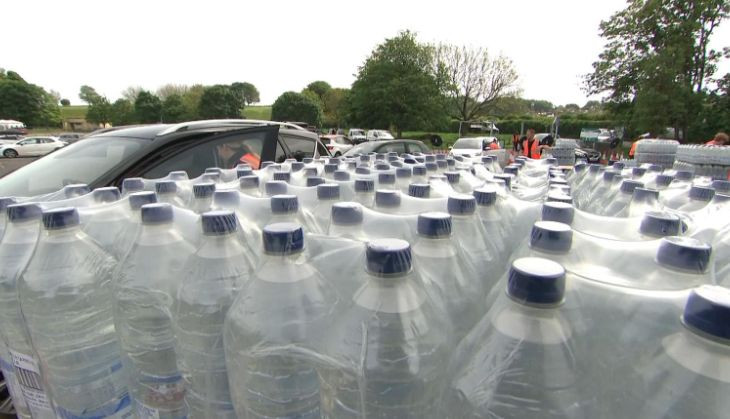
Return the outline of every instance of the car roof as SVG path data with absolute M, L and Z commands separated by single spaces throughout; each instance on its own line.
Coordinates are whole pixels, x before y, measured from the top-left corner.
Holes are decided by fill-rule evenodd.
M 162 131 L 170 126 L 169 124 L 156 124 L 154 125 L 138 125 L 126 127 L 120 127 L 116 129 L 105 131 L 101 133 L 90 135 L 96 137 L 126 137 L 144 139 L 152 140 Z

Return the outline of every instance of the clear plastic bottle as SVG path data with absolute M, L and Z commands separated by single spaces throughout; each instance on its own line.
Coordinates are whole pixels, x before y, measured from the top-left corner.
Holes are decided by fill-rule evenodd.
M 201 228 L 204 236 L 195 254 L 186 265 L 173 312 L 173 318 L 176 334 L 176 351 L 179 367 L 185 380 L 186 390 L 185 398 L 191 418 L 236 418 L 228 383 L 223 342 L 223 328 L 225 317 L 237 294 L 250 277 L 252 268 L 244 255 L 247 250 L 239 239 L 235 214 L 231 211 L 212 211 L 201 215 Z
M 19 417 L 24 418 L 34 417 L 41 418 L 53 418 L 54 414 L 48 396 L 44 390 L 43 383 L 39 376 L 37 360 L 34 355 L 21 313 L 17 296 L 17 281 L 30 259 L 35 248 L 40 228 L 41 208 L 36 204 L 18 204 L 8 206 L 7 211 L 8 225 L 0 247 L 0 365 L 8 389 L 11 395 L 15 409 Z M 27 363 L 33 368 L 28 368 L 23 364 Z
M 247 195 L 257 197 L 261 196 L 259 185 L 259 176 L 253 175 L 248 175 L 239 177 L 239 190 L 243 193 Z
M 328 332 L 337 299 L 334 289 L 306 259 L 304 251 L 304 236 L 301 226 L 291 223 L 269 224 L 263 231 L 264 256 L 260 267 L 238 295 L 226 318 L 224 340 L 231 392 L 238 417 L 259 418 L 285 417 L 308 418 L 320 418 L 319 381 L 315 367 L 323 338 Z
M 375 188 L 375 184 L 374 180 L 370 179 L 356 179 L 354 185 L 355 192 L 354 201 L 359 203 L 367 208 L 372 208 L 374 204 Z
M 204 183 L 193 184 L 193 201 L 191 204 L 190 209 L 196 213 L 201 214 L 210 210 L 213 195 L 216 189 L 215 183 L 208 182 Z
M 129 195 L 131 193 L 144 191 L 145 186 L 144 185 L 144 179 L 137 177 L 131 178 L 125 178 L 122 183 L 122 195 L 125 196 Z
M 340 195 L 340 184 L 331 183 L 329 184 L 322 184 L 317 186 L 317 203 L 313 210 L 314 222 L 313 224 L 314 230 L 312 231 L 320 234 L 327 234 L 329 227 L 332 205 L 339 201 Z
M 164 180 L 156 182 L 155 189 L 159 202 L 166 203 L 182 208 L 186 206 L 184 201 L 178 194 L 178 186 L 176 182 L 172 180 Z
M 430 198 L 430 184 L 426 183 L 410 183 L 408 189 L 408 195 L 413 197 L 420 198 Z
M 441 400 L 449 341 L 448 328 L 441 326 L 440 314 L 432 305 L 412 268 L 411 248 L 406 241 L 391 239 L 379 239 L 368 243 L 366 253 L 366 269 L 362 271 L 364 285 L 356 292 L 347 310 L 339 316 L 327 337 L 327 355 L 332 358 L 330 365 L 321 366 L 322 418 L 439 418 L 437 410 Z
M 34 348 L 40 361 L 42 373 L 50 391 L 57 414 L 61 417 L 103 417 L 124 418 L 130 416 L 132 408 L 127 386 L 127 370 L 123 366 L 120 346 L 115 331 L 112 306 L 112 275 L 116 262 L 80 230 L 78 212 L 73 208 L 60 208 L 44 212 L 42 216 L 44 228 L 33 256 L 18 284 L 18 292 L 22 314 Z
M 272 181 L 265 182 L 264 188 L 266 197 L 267 196 L 282 195 L 287 194 L 288 188 L 287 183 L 283 181 Z
M 678 208 L 679 211 L 686 213 L 700 210 L 708 205 L 712 200 L 715 194 L 715 189 L 708 187 L 696 185 L 693 185 L 688 192 L 689 201 Z
M 163 203 L 144 205 L 141 209 L 142 227 L 130 252 L 120 264 L 115 275 L 114 312 L 116 328 L 129 366 L 130 388 L 138 418 L 163 418 L 170 419 L 187 417 L 187 409 L 184 402 L 184 385 L 176 360 L 171 312 L 184 266 L 195 250 L 175 228 L 173 206 Z
M 375 200 L 375 207 L 379 212 L 391 214 L 398 214 L 401 204 L 401 194 L 398 190 L 382 189 L 376 191 Z
M 363 230 L 363 222 L 364 218 L 362 205 L 354 202 L 341 202 L 333 205 L 331 209 L 331 221 L 329 225 L 328 235 L 335 237 L 339 237 L 362 241 L 366 241 L 366 236 Z

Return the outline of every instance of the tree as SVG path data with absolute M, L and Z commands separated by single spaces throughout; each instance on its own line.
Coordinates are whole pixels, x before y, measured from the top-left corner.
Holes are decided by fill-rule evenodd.
M 242 106 L 241 98 L 227 85 L 213 85 L 215 86 L 206 87 L 200 99 L 198 110 L 200 117 L 206 119 L 229 118 L 241 118 Z
M 272 106 L 272 120 L 279 121 L 301 121 L 316 126 L 321 126 L 323 117 L 321 108 L 313 99 L 302 94 L 290 91 L 284 93 L 278 97 Z
M 130 86 L 126 88 L 121 92 L 122 97 L 127 100 L 131 103 L 135 102 L 139 93 L 144 90 L 142 87 L 138 86 Z
M 598 113 L 603 111 L 603 105 L 600 101 L 596 100 L 590 100 L 586 102 L 586 103 L 581 109 L 586 112 Z
M 167 96 L 162 103 L 162 121 L 167 123 L 172 122 L 181 122 L 186 120 L 186 109 L 181 94 L 174 93 Z
M 85 119 L 91 123 L 102 124 L 105 124 L 112 121 L 112 106 L 106 97 L 99 96 L 99 97 L 93 99 L 89 104 Z
M 339 128 L 340 126 L 344 125 L 347 112 L 347 97 L 349 93 L 349 89 L 337 88 L 332 88 L 324 94 L 323 101 L 323 105 L 324 121 L 327 126 L 334 126 Z
M 138 94 L 134 104 L 136 119 L 141 123 L 153 123 L 160 122 L 161 118 L 162 104 L 159 98 L 146 90 L 142 90 Z
M 699 111 L 705 94 L 706 83 L 716 70 L 716 64 L 721 54 L 709 48 L 709 42 L 714 31 L 730 12 L 730 3 L 725 0 L 665 0 L 659 1 L 631 0 L 626 8 L 600 24 L 601 35 L 607 42 L 604 50 L 593 64 L 593 72 L 585 77 L 585 87 L 589 94 L 608 94 L 606 107 L 636 130 L 660 134 L 669 126 L 674 127 L 677 139 L 683 133 L 688 136 L 687 130 Z
M 306 86 L 306 90 L 311 91 L 319 97 L 320 101 L 324 101 L 325 96 L 332 88 L 330 84 L 324 81 L 314 81 Z
M 200 84 L 196 84 L 189 87 L 189 89 L 182 95 L 182 99 L 185 109 L 185 120 L 196 120 L 200 119 L 199 108 L 201 98 L 205 90 L 204 86 Z
M 66 106 L 70 106 L 70 100 L 65 98 L 63 98 L 60 100 L 60 104 L 65 107 Z
M 120 98 L 111 105 L 111 122 L 113 126 L 131 125 L 137 122 L 133 103 L 127 99 Z
M 47 92 L 42 87 L 26 82 L 17 72 L 2 70 L 0 74 L 0 114 L 5 118 L 18 120 L 24 122 L 28 127 L 41 126 L 56 126 L 60 124 L 60 110 L 54 97 Z
M 360 68 L 351 89 L 348 101 L 350 110 L 349 115 L 351 122 L 357 125 L 378 128 L 387 128 L 394 127 L 400 137 L 404 129 L 427 129 L 444 121 L 444 101 L 436 78 L 431 71 L 434 66 L 433 48 L 418 43 L 415 34 L 409 31 L 404 31 L 378 45 Z
M 101 99 L 101 95 L 99 95 L 93 87 L 86 85 L 82 85 L 80 89 L 79 98 L 83 101 L 88 103 L 86 104 L 92 104 L 92 103 Z
M 446 96 L 453 105 L 450 109 L 457 110 L 450 116 L 465 121 L 472 120 L 479 116 L 487 114 L 494 106 L 496 101 L 501 97 L 515 94 L 518 75 L 510 59 L 503 56 L 491 57 L 486 49 L 442 44 L 436 50 L 436 73 L 439 77 Z
M 157 89 L 156 94 L 163 102 L 168 96 L 175 95 L 181 96 L 185 94 L 189 88 L 189 87 L 185 85 L 169 84 L 165 84 Z
M 245 105 L 249 105 L 260 101 L 260 96 L 259 92 L 256 87 L 252 84 L 247 82 L 236 82 L 231 84 L 231 88 L 237 93 L 235 94 L 241 95 L 243 99 L 242 103 Z

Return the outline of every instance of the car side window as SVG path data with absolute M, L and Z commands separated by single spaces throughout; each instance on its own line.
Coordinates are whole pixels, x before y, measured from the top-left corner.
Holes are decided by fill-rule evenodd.
M 288 158 L 281 144 L 281 140 L 278 140 L 276 146 L 275 162 L 277 163 L 281 163 L 285 161 Z
M 408 145 L 409 153 L 418 152 L 429 152 L 428 148 L 424 145 L 419 143 L 408 143 Z
M 395 152 L 401 154 L 406 153 L 405 144 L 401 142 L 393 142 L 391 143 L 386 143 L 379 147 L 377 150 L 378 153 L 382 153 Z
M 288 150 L 287 158 L 293 158 L 299 161 L 306 157 L 313 157 L 314 153 L 314 142 L 312 139 L 290 135 L 280 135 Z
M 233 134 L 212 140 L 202 142 L 196 141 L 195 145 L 184 149 L 157 164 L 143 173 L 143 177 L 152 179 L 166 176 L 170 171 L 185 170 L 190 178 L 199 177 L 208 167 L 219 167 L 225 169 L 231 169 L 242 163 L 247 163 L 253 167 L 258 169 L 266 136 L 266 132 L 255 132 Z

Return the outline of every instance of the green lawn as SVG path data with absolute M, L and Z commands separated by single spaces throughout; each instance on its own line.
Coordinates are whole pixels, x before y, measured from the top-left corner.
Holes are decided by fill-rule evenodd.
M 246 106 L 243 111 L 243 116 L 248 119 L 265 120 L 271 120 L 271 106 Z
M 87 110 L 87 105 L 76 105 L 72 106 L 61 106 L 61 116 L 63 119 L 72 118 L 85 118 Z

